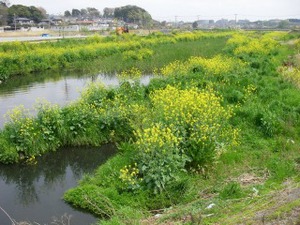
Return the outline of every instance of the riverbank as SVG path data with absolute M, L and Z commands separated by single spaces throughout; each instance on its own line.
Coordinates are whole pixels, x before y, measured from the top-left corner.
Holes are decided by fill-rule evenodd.
M 244 212 L 245 205 L 267 200 L 268 194 L 282 189 L 286 181 L 291 180 L 297 186 L 299 182 L 299 109 L 300 93 L 293 79 L 288 79 L 283 72 L 295 71 L 283 66 L 292 63 L 287 55 L 294 55 L 296 47 L 279 44 L 291 38 L 287 33 L 241 33 L 231 34 L 216 51 L 211 52 L 216 46 L 208 44 L 220 39 L 219 33 L 205 38 L 204 54 L 213 54 L 207 57 L 180 55 L 173 47 L 178 45 L 183 46 L 191 42 L 185 40 L 185 34 L 178 37 L 181 42 L 163 44 L 167 49 L 171 59 L 172 53 L 177 59 L 154 70 L 158 76 L 150 81 L 148 86 L 140 85 L 137 79 L 142 73 L 140 69 L 133 67 L 120 73 L 120 77 L 125 78 L 119 88 L 106 88 L 98 83 L 94 83 L 84 91 L 78 101 L 61 109 L 53 106 L 43 106 L 36 119 L 26 116 L 26 111 L 17 111 L 11 115 L 11 123 L 0 134 L 0 141 L 2 148 L 1 161 L 6 162 L 18 161 L 20 156 L 26 156 L 24 160 L 31 160 L 33 155 L 47 149 L 54 149 L 61 145 L 98 145 L 110 141 L 118 143 L 118 154 L 103 165 L 92 175 L 85 177 L 76 188 L 69 190 L 63 198 L 71 204 L 89 211 L 101 218 L 101 224 L 113 224 L 170 223 L 201 223 L 220 224 L 225 218 L 238 212 Z M 285 208 L 280 208 L 277 215 L 284 216 L 286 212 L 299 206 L 297 200 Z M 147 57 L 137 62 L 146 62 L 151 66 L 153 56 L 150 51 L 143 50 L 140 54 Z M 227 220 L 229 224 L 242 223 L 243 216 Z M 136 56 L 129 52 L 124 56 L 132 59 Z M 246 211 L 252 213 L 257 211 Z
M 97 170 L 94 175 L 85 177 L 77 188 L 69 190 L 65 195 L 65 200 L 75 205 L 87 209 L 104 218 L 99 224 L 194 224 L 198 223 L 221 224 L 226 220 L 226 224 L 240 224 L 246 220 L 251 224 L 279 221 L 285 221 L 299 206 L 297 199 L 292 198 L 280 205 L 269 203 L 285 192 L 287 183 L 292 187 L 299 187 L 299 121 L 298 102 L 300 98 L 299 89 L 287 80 L 283 74 L 278 73 L 278 68 L 285 64 L 289 54 L 294 54 L 294 47 L 280 46 L 278 41 L 286 37 L 283 33 L 264 34 L 251 34 L 254 36 L 235 35 L 228 41 L 222 56 L 205 59 L 195 58 L 172 63 L 161 69 L 161 78 L 152 79 L 147 89 L 137 86 L 131 91 L 134 102 L 123 105 L 125 111 L 128 106 L 133 106 L 131 113 L 136 112 L 131 118 L 136 128 L 131 141 L 119 145 L 119 154 Z M 205 96 L 210 96 L 210 107 L 206 108 Z M 205 112 L 196 111 L 200 101 Z M 255 213 L 265 213 L 266 216 L 255 216 Z M 275 209 L 273 213 L 267 213 L 267 209 Z M 198 104 L 194 104 L 192 99 L 197 99 Z M 215 120 L 208 126 L 209 120 Z
M 64 108 L 47 104 L 46 106 L 38 104 L 36 110 L 38 118 L 31 116 L 30 109 L 19 107 L 12 111 L 10 116 L 7 117 L 9 122 L 0 135 L 2 146 L 0 157 L 1 163 L 9 163 L 21 161 L 24 155 L 26 159 L 56 149 L 60 146 L 69 145 L 83 145 L 88 144 L 97 146 L 110 141 L 114 141 L 117 135 L 131 135 L 117 129 L 118 122 L 124 121 L 124 126 L 128 126 L 127 119 L 122 116 L 117 114 L 118 106 L 113 107 L 102 115 L 98 109 L 90 110 L 91 106 L 83 103 L 92 101 L 83 97 L 76 102 Z M 171 37 L 163 35 L 162 39 L 157 35 L 146 37 L 132 37 L 138 40 L 133 45 L 130 38 L 133 36 L 117 37 L 117 42 L 113 42 L 110 38 L 105 43 L 100 42 L 101 50 L 106 46 L 110 49 L 116 49 L 119 42 L 125 48 L 124 52 L 120 50 L 106 56 L 101 60 L 95 61 L 92 57 L 91 61 L 85 62 L 80 61 L 71 63 L 72 67 L 80 64 L 82 70 L 86 73 L 99 73 L 100 69 L 106 71 L 120 71 L 119 78 L 130 76 L 140 76 L 144 71 L 151 70 L 152 74 L 155 69 L 174 60 L 194 56 L 211 56 L 216 54 L 220 47 L 224 46 L 227 39 L 227 33 L 222 33 L 211 39 L 206 37 L 214 34 L 199 33 L 193 34 L 179 34 Z M 59 43 L 47 43 L 46 46 L 54 45 L 54 47 L 65 46 L 74 46 L 77 42 L 82 50 L 90 46 L 88 43 L 95 45 L 100 41 L 107 40 L 100 37 L 96 36 L 86 40 L 66 41 Z M 98 93 L 100 98 L 106 95 L 115 95 L 120 92 L 125 96 L 126 91 L 129 91 L 127 85 L 122 85 L 120 89 L 105 89 L 103 86 L 103 93 Z M 19 51 L 28 46 L 37 46 L 30 44 L 26 44 L 14 45 L 0 45 L 1 46 L 8 46 L 6 54 L 10 52 Z M 138 55 L 130 48 L 143 42 L 149 43 L 149 49 L 137 47 Z M 95 54 L 94 49 L 89 49 L 83 55 L 85 59 L 90 54 Z M 72 54 L 77 55 L 72 49 L 68 49 L 68 56 L 72 61 Z M 111 103 L 109 101 L 102 106 L 109 108 Z M 43 44 L 36 49 L 40 51 Z M 25 74 L 21 75 L 25 77 L 31 77 Z M 116 135 L 109 135 L 111 131 Z M 179 40 L 173 43 L 175 38 Z M 12 65 L 8 64 L 12 68 L 16 68 Z M 78 112 L 80 108 L 85 110 Z M 38 62 L 44 64 L 43 60 Z M 100 54 L 105 54 L 105 51 Z
M 132 34 L 128 34 L 120 36 L 113 35 L 108 37 L 98 36 L 90 36 L 84 39 L 62 39 L 57 42 L 35 43 L 16 42 L 0 44 L 0 50 L 2 50 L 0 57 L 0 80 L 4 81 L 8 79 L 12 76 L 23 76 L 28 74 L 50 70 L 75 69 L 91 68 L 91 65 L 97 64 L 96 67 L 100 64 L 102 72 L 109 73 L 119 72 L 123 70 L 130 69 L 133 65 L 140 69 L 145 73 L 152 71 L 154 65 L 146 63 L 148 59 L 161 59 L 162 64 L 169 62 L 163 58 L 157 57 L 154 50 L 158 47 L 165 45 L 171 45 L 176 43 L 193 42 L 208 39 L 212 33 L 197 32 L 192 33 L 166 35 L 155 33 L 147 37 L 143 37 Z M 217 35 L 220 41 L 230 34 L 230 32 L 224 32 Z M 139 68 L 141 63 L 144 68 Z M 112 63 L 117 61 L 118 64 Z

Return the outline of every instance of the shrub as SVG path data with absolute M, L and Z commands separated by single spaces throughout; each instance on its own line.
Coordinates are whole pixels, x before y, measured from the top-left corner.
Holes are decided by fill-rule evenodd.
M 203 167 L 214 162 L 215 158 L 225 150 L 225 149 L 238 144 L 237 138 L 238 134 L 238 130 L 234 129 L 229 125 L 228 120 L 232 117 L 233 113 L 232 108 L 224 108 L 221 104 L 221 97 L 216 96 L 212 89 L 200 91 L 194 88 L 187 90 L 181 90 L 167 85 L 167 88 L 163 90 L 158 90 L 151 94 L 151 98 L 157 120 L 161 121 L 171 128 L 174 133 L 178 136 L 182 150 L 190 159 L 189 165 L 194 168 Z
M 40 140 L 39 135 L 39 131 L 36 123 L 34 119 L 30 115 L 29 111 L 24 109 L 24 107 L 20 106 L 11 111 L 8 115 L 10 122 L 5 125 L 4 132 L 7 132 L 11 141 L 15 147 L 17 153 L 22 157 L 28 158 L 43 152 L 44 149 L 38 148 Z
M 41 103 L 37 108 L 38 111 L 36 119 L 38 129 L 40 130 L 40 134 L 44 143 L 44 145 L 46 145 L 47 150 L 55 150 L 62 144 L 61 141 L 63 125 L 63 120 L 61 112 L 61 109 L 56 105 L 50 105 L 50 103 Z
M 154 193 L 158 193 L 163 191 L 169 183 L 175 179 L 180 171 L 184 169 L 185 164 L 187 157 L 181 153 L 179 146 L 180 139 L 174 135 L 172 131 L 169 127 L 165 127 L 161 124 L 154 124 L 149 128 L 145 129 L 141 131 L 137 131 L 136 136 L 137 141 L 135 142 L 135 146 L 138 151 L 137 156 L 135 161 L 138 162 L 138 168 L 141 175 L 144 183 L 148 189 L 154 190 Z

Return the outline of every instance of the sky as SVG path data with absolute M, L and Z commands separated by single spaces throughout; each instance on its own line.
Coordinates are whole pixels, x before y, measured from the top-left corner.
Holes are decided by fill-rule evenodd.
M 237 20 L 242 19 L 248 19 L 252 21 L 258 20 L 279 19 L 296 18 L 300 19 L 300 0 L 163 0 L 111 0 L 109 1 L 99 0 L 20 0 L 10 0 L 11 5 L 18 4 L 29 6 L 43 7 L 47 12 L 49 14 L 63 15 L 66 10 L 79 9 L 90 7 L 97 8 L 101 13 L 105 7 L 118 7 L 128 5 L 135 5 L 144 9 L 150 13 L 153 19 L 160 21 L 194 21 L 200 19 L 212 19 L 216 20 L 224 18 L 225 19 L 234 20 L 237 16 Z

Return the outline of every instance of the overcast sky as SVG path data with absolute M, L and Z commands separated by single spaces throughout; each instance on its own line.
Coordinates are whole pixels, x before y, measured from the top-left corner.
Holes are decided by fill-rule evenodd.
M 214 20 L 223 18 L 228 19 L 235 19 L 235 14 L 237 14 L 237 19 L 262 20 L 272 19 L 276 18 L 281 19 L 292 18 L 296 18 L 300 19 L 300 0 L 112 0 L 108 1 L 100 0 L 10 0 L 11 5 L 16 4 L 20 4 L 30 6 L 42 7 L 46 9 L 49 14 L 63 14 L 65 10 L 80 9 L 90 7 L 96 8 L 101 12 L 106 7 L 118 7 L 128 5 L 135 5 L 145 9 L 152 15 L 153 19 L 161 21 L 174 21 L 176 16 L 178 21 L 194 21 L 198 19 L 214 19 Z

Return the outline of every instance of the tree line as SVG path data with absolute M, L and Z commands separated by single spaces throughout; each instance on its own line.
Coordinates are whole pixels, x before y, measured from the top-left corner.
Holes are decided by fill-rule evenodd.
M 104 18 L 115 18 L 119 20 L 123 20 L 124 22 L 131 23 L 136 23 L 140 25 L 143 25 L 148 24 L 152 21 L 152 17 L 151 16 L 146 10 L 134 5 L 128 5 L 126 6 L 114 8 L 104 8 L 103 13 L 103 14 L 99 13 L 101 12 L 95 8 L 77 9 L 67 10 L 64 12 L 64 16 L 66 17 L 81 18 L 85 18 L 92 19 L 101 17 Z
M 27 18 L 32 20 L 36 23 L 38 23 L 43 19 L 47 18 L 47 13 L 45 9 L 41 7 L 29 6 L 21 5 L 19 4 L 10 6 L 10 2 L 7 0 L 3 0 L 1 1 L 0 2 L 0 26 L 3 26 L 13 24 L 15 19 L 18 18 L 22 17 Z
M 79 9 L 66 10 L 63 16 L 68 18 L 85 19 L 109 18 L 115 18 L 123 21 L 129 23 L 134 23 L 140 25 L 148 25 L 152 23 L 152 18 L 150 14 L 144 9 L 137 6 L 131 5 L 121 7 L 113 8 L 104 8 L 103 13 L 101 13 L 98 9 L 91 7 Z M 41 20 L 48 17 L 46 10 L 42 7 L 28 6 L 18 4 L 10 6 L 9 0 L 0 0 L 0 26 L 11 25 L 13 24 L 15 19 L 22 17 L 30 19 L 37 23 L 41 22 Z

